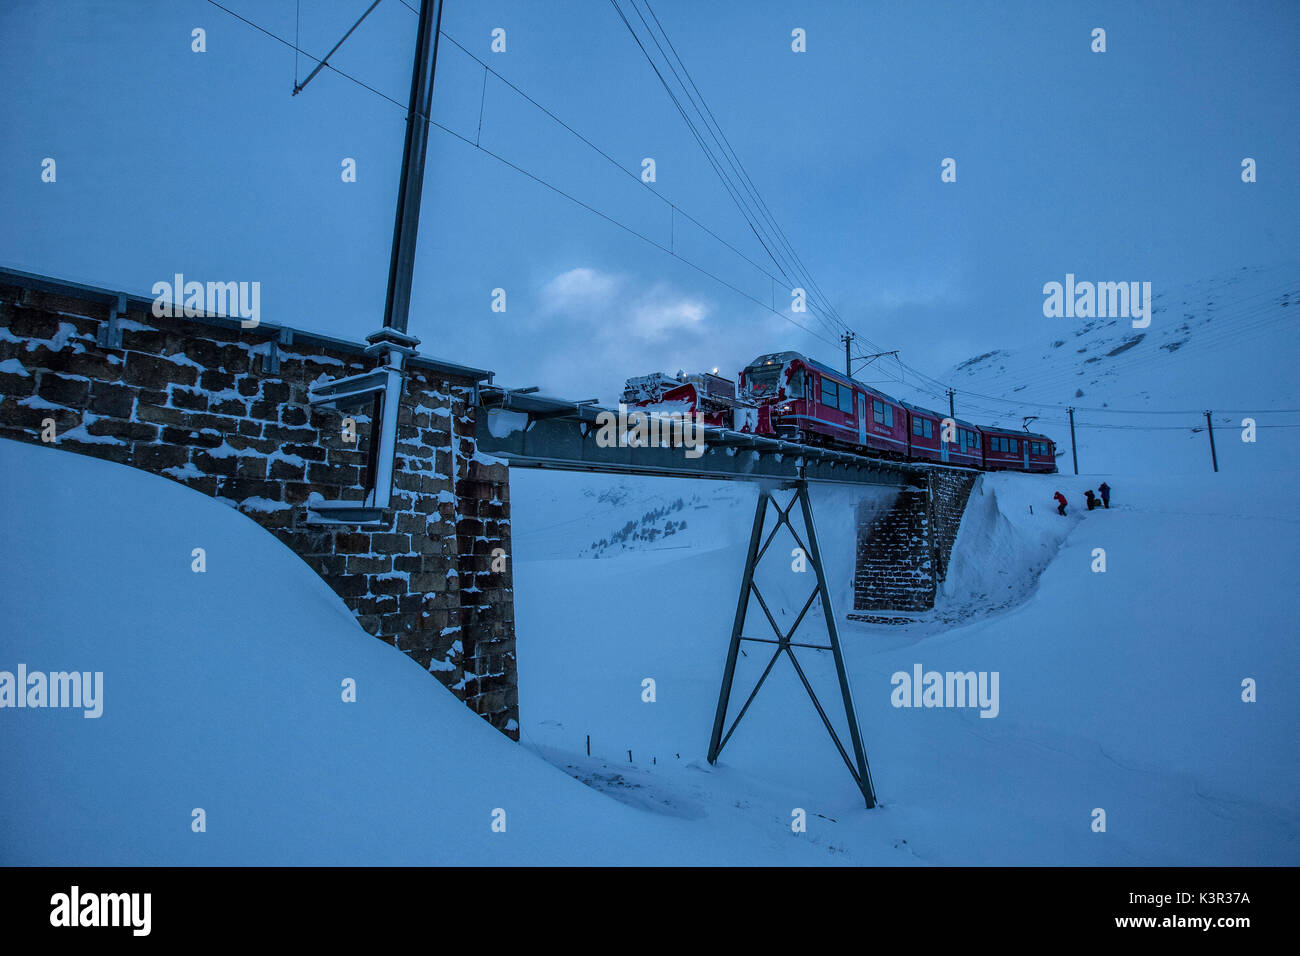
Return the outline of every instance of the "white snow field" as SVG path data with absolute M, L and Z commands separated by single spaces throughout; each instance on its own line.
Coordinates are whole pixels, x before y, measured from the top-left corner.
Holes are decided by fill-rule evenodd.
M 840 624 L 881 807 L 867 812 L 788 664 L 780 662 L 715 768 L 703 761 L 755 489 L 663 479 L 605 479 L 617 493 L 699 491 L 702 507 L 674 513 L 706 534 L 688 548 L 570 560 L 529 552 L 537 536 L 520 529 L 517 573 L 523 748 L 500 737 L 404 655 L 361 632 L 339 599 L 272 536 L 230 508 L 164 479 L 70 453 L 1 441 L 0 488 L 11 507 L 4 542 L 5 589 L 0 669 L 103 671 L 103 716 L 87 720 L 79 710 L 5 709 L 0 715 L 6 773 L 0 776 L 0 856 L 9 864 L 272 863 L 1296 863 L 1300 819 L 1294 629 L 1297 507 L 1264 481 L 1119 481 L 1113 510 L 1056 517 L 1045 500 L 1058 485 L 1074 500 L 1081 480 L 1000 475 L 981 479 L 939 612 L 909 627 Z M 924 669 L 999 671 L 999 715 L 989 720 L 973 709 L 891 707 L 891 673 Z M 853 530 L 840 516 L 862 491 L 822 489 L 814 497 L 840 610 L 848 609 Z M 525 473 L 516 477 L 515 515 L 542 514 L 542 486 L 582 504 L 593 478 Z M 812 578 L 766 562 L 759 582 L 775 614 L 785 618 Z M 799 651 L 805 670 L 842 728 L 828 654 Z M 751 656 L 738 674 L 735 711 L 761 664 Z M 1258 680 L 1259 703 L 1240 702 L 1240 679 Z M 1107 548 L 1108 572 L 1091 572 L 1093 547 Z M 799 633 L 813 643 L 822 620 L 814 610 Z M 341 702 L 343 678 L 357 679 L 358 702 Z M 793 809 L 807 810 L 808 832 L 791 833 Z M 206 548 L 207 572 L 191 571 L 192 548 Z M 1091 832 L 1093 808 L 1107 810 L 1107 832 Z M 206 810 L 207 832 L 191 832 L 191 810 Z M 492 810 L 506 809 L 507 832 L 491 832 Z M 642 678 L 657 680 L 656 702 L 642 702 Z M 748 633 L 765 635 L 757 606 Z M 975 612 L 973 600 L 1010 609 Z
M 0 440 L 0 498 L 9 502 L 0 549 L 0 671 L 103 671 L 103 716 L 88 719 L 75 709 L 0 709 L 0 864 L 740 864 L 771 865 L 1080 864 L 1300 864 L 1300 652 L 1297 647 L 1300 504 L 1294 491 L 1300 451 L 1293 428 L 1260 429 L 1257 444 L 1224 427 L 1218 443 L 1222 472 L 1211 474 L 1204 432 L 1083 431 L 1081 463 L 1106 474 L 981 477 L 971 498 L 937 608 L 897 626 L 850 622 L 855 508 L 888 506 L 889 492 L 817 485 L 812 496 L 839 626 L 880 806 L 868 811 L 787 660 L 780 660 L 715 767 L 705 757 L 757 491 L 751 484 L 513 471 L 511 475 L 522 746 L 497 734 L 405 655 L 363 633 L 338 597 L 274 537 L 229 507 L 165 479 L 66 452 Z M 1122 330 L 1098 324 L 1070 341 L 1107 359 L 1090 364 L 1065 345 L 984 364 L 978 390 L 1001 393 L 1033 374 L 1098 368 L 1078 402 L 1143 408 L 1300 407 L 1295 336 L 1218 332 L 1243 316 L 1210 311 L 1236 293 L 1246 320 L 1279 323 L 1291 312 L 1279 276 L 1267 273 L 1207 286 L 1205 314 L 1188 304 L 1187 332 L 1169 342 L 1158 310 L 1150 337 L 1111 357 Z M 894 707 L 893 674 L 931 671 L 997 673 L 996 717 L 977 707 Z M 770 609 L 787 627 L 813 586 L 812 574 L 794 571 L 784 530 L 757 577 Z M 848 745 L 830 655 L 798 649 L 801 664 Z M 737 674 L 733 716 L 771 655 L 771 645 L 749 644 Z M 1114 489 L 1112 509 L 1086 513 L 1081 495 L 1104 477 Z M 825 622 L 815 607 L 794 639 L 820 644 Z M 756 601 L 745 633 L 772 636 Z M 1069 517 L 1056 516 L 1051 496 L 1059 488 L 1071 501 Z M 206 573 L 191 571 L 193 548 L 206 548 Z M 357 702 L 341 701 L 342 680 L 357 680 Z M 191 832 L 193 809 L 206 811 L 206 833 Z M 492 832 L 494 809 L 506 810 L 506 832 Z M 806 812 L 807 832 L 791 831 L 796 810 Z M 1256 702 L 1242 701 L 1244 680 L 1255 681 Z M 1295 420 L 1261 413 L 1260 424 Z
M 0 670 L 103 672 L 102 716 L 88 719 L 81 709 L 0 709 L 0 863 L 9 865 L 266 864 L 550 864 L 821 862 L 824 851 L 804 840 L 761 840 L 765 828 L 740 821 L 719 827 L 633 809 L 583 785 L 491 729 L 409 658 L 363 632 L 338 597 L 274 537 L 232 509 L 165 478 L 66 452 L 0 439 L 0 495 L 8 504 L 0 557 L 6 580 L 0 607 Z M 191 571 L 191 551 L 206 549 L 206 573 Z M 357 702 L 342 702 L 342 680 L 357 681 Z M 206 812 L 206 833 L 191 831 L 195 808 Z M 506 810 L 504 834 L 491 829 L 496 808 Z
M 1085 479 L 997 475 L 980 479 L 939 609 L 904 627 L 850 622 L 853 535 L 844 517 L 862 491 L 819 487 L 814 502 L 869 759 L 882 807 L 867 811 L 788 661 L 780 660 L 714 769 L 704 762 L 756 492 L 724 490 L 699 509 L 708 534 L 691 549 L 593 560 L 540 553 L 522 516 L 542 512 L 553 525 L 565 487 L 579 501 L 595 479 L 527 472 L 513 488 L 522 741 L 619 799 L 721 828 L 731 818 L 750 818 L 773 853 L 792 838 L 823 847 L 829 858 L 854 863 L 1201 865 L 1300 863 L 1300 706 L 1291 690 L 1300 673 L 1294 626 L 1300 605 L 1293 579 L 1300 555 L 1300 509 L 1270 479 L 1117 479 L 1112 509 L 1056 516 L 1049 497 L 1056 488 L 1081 503 Z M 984 719 L 976 708 L 894 708 L 892 673 L 924 671 L 999 672 L 998 714 Z M 814 583 L 790 570 L 789 543 L 760 565 L 759 587 L 785 628 Z M 801 649 L 796 654 L 848 746 L 829 653 Z M 749 643 L 732 693 L 734 715 L 772 651 Z M 624 478 L 609 483 L 671 498 L 695 482 Z M 824 624 L 816 610 L 801 624 L 799 640 L 824 642 Z M 795 806 L 808 810 L 809 832 L 795 838 L 788 827 Z M 772 636 L 756 602 L 745 633 Z M 1249 676 L 1258 684 L 1258 702 L 1243 703 L 1241 681 Z M 1094 548 L 1106 549 L 1106 572 L 1092 572 Z M 656 702 L 642 702 L 642 681 L 656 680 Z M 1106 810 L 1106 832 L 1091 830 L 1094 808 Z

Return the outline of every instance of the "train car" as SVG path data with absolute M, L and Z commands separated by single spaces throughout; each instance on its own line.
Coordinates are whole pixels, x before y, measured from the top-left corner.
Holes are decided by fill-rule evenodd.
M 742 371 L 740 378 L 742 394 L 770 412 L 765 424 L 761 418 L 759 431 L 796 441 L 850 448 L 900 459 L 907 458 L 907 412 L 897 400 L 850 378 L 821 363 L 794 352 L 779 352 L 759 356 Z
M 1056 471 L 1054 443 L 1044 435 L 1022 431 L 989 427 L 981 427 L 984 443 L 984 467 L 988 470 L 1012 470 L 1049 473 Z
M 914 460 L 929 461 L 979 469 L 982 465 L 981 444 L 978 426 L 960 419 L 952 419 L 954 426 L 950 442 L 943 442 L 943 424 L 948 418 L 932 410 L 901 401 L 908 414 L 908 441 L 907 458 Z

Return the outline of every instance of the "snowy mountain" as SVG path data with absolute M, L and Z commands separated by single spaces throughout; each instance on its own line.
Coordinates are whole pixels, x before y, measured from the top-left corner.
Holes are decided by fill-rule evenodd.
M 1075 407 L 1081 471 L 1096 473 L 1139 470 L 1145 473 L 1207 473 L 1211 460 L 1203 411 L 1212 410 L 1221 469 L 1287 468 L 1296 463 L 1289 429 L 1274 426 L 1300 424 L 1300 335 L 1296 335 L 1300 317 L 1300 263 L 1288 262 L 1271 267 L 1245 267 L 1182 287 L 1154 291 L 1150 326 L 1136 329 L 1132 320 L 1117 318 L 1043 318 L 1044 332 L 1040 343 L 1000 345 L 957 364 L 941 378 L 957 390 L 958 413 L 982 423 L 1021 427 L 1025 416 L 1039 416 L 1029 427 L 1049 434 L 1063 451 L 1061 470 L 1071 469 L 1067 406 Z M 1240 441 L 1243 418 L 1256 419 L 1258 440 L 1251 445 Z M 933 405 L 933 394 L 920 397 Z M 1292 409 L 1289 415 L 1271 409 Z

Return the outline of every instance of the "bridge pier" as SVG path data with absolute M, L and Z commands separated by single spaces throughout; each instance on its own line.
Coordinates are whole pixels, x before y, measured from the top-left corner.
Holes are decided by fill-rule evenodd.
M 834 609 L 831 600 L 806 481 L 801 480 L 785 486 L 795 492 L 783 509 L 766 487 L 760 488 L 712 732 L 708 755 L 709 764 L 714 764 L 781 655 L 788 657 L 860 791 L 869 810 L 876 805 L 876 798 L 842 653 Z M 755 570 L 783 524 L 804 551 L 818 581 L 790 629 L 782 633 L 754 580 Z M 841 698 L 847 720 L 853 755 L 851 759 L 794 653 L 793 647 L 830 650 L 834 659 Z M 772 656 L 729 729 L 724 731 L 741 642 L 775 645 Z M 827 629 L 828 645 L 795 642 L 791 639 L 815 601 L 820 598 Z M 751 594 L 757 600 L 777 639 L 759 638 L 744 634 Z M 800 506 L 808 539 L 806 546 L 788 517 L 797 502 Z M 777 511 L 776 522 L 764 541 L 763 536 L 769 505 Z
M 928 469 L 919 485 L 902 489 L 889 508 L 882 511 L 861 509 L 857 517 L 857 543 L 854 582 L 854 611 L 922 611 L 934 608 L 938 587 L 945 579 L 949 560 L 964 510 L 978 474 L 967 469 Z

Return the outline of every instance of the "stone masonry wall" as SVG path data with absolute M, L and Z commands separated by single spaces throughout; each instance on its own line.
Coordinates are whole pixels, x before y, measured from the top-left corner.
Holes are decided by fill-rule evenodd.
M 977 476 L 972 472 L 928 468 L 925 487 L 903 489 L 888 509 L 877 511 L 861 505 L 857 519 L 857 554 L 854 583 L 854 610 L 859 611 L 919 611 L 933 608 L 939 582 L 944 580 L 964 509 Z
M 928 497 L 932 534 L 932 545 L 937 581 L 945 581 L 952 549 L 955 543 L 964 511 L 977 477 L 973 472 L 949 469 L 931 469 L 928 473 Z
M 890 508 L 872 513 L 865 505 L 859 506 L 857 553 L 854 582 L 854 609 L 859 611 L 892 610 L 917 611 L 933 607 L 936 585 L 933 554 L 930 545 L 930 520 L 927 489 L 902 489 Z
M 356 344 L 324 342 L 299 332 L 294 343 L 278 347 L 279 371 L 271 371 L 272 327 L 241 330 L 236 323 L 156 317 L 143 305 L 120 319 L 122 348 L 100 348 L 95 338 L 110 309 L 94 296 L 37 290 L 0 275 L 0 437 L 39 443 L 48 420 L 54 423 L 54 447 L 115 461 L 164 476 L 228 503 L 278 537 L 314 569 L 354 611 L 362 628 L 411 656 L 499 730 L 518 740 L 518 708 L 511 576 L 508 469 L 476 451 L 474 378 L 413 360 L 399 411 L 393 500 L 383 530 L 306 524 L 304 504 L 313 492 L 326 500 L 362 499 L 369 419 L 355 412 L 359 441 L 344 442 L 339 411 L 309 408 L 306 391 L 312 381 L 366 371 L 377 363 Z

